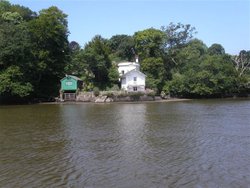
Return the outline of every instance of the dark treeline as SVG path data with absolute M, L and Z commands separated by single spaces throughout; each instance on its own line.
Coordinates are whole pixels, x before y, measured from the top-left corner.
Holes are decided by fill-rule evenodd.
M 249 93 L 250 84 L 250 51 L 242 50 L 238 55 L 234 56 L 225 53 L 223 46 L 219 44 L 214 44 L 208 47 L 201 40 L 194 38 L 196 32 L 194 27 L 180 23 L 176 24 L 172 23 L 159 29 L 151 28 L 141 31 L 135 32 L 133 36 L 125 35 L 116 35 L 107 40 L 99 35 L 94 36 L 92 40 L 86 44 L 83 48 L 75 41 L 69 42 L 68 37 L 69 33 L 67 23 L 67 15 L 55 6 L 45 9 L 37 13 L 24 6 L 10 4 L 8 1 L 0 0 L 0 101 L 47 99 L 58 96 L 60 87 L 60 80 L 66 74 L 71 74 L 80 77 L 85 81 L 84 90 L 88 91 L 96 87 L 103 90 L 118 87 L 118 81 L 117 62 L 124 60 L 133 62 L 135 54 L 139 55 L 141 67 L 141 71 L 147 75 L 146 82 L 146 87 L 155 90 L 158 94 L 162 93 L 169 94 L 176 97 L 189 97 L 193 98 L 208 97 L 217 97 L 228 96 L 232 94 L 245 94 Z

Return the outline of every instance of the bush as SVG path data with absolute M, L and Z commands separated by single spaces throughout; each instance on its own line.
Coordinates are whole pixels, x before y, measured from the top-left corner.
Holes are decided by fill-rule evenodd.
M 170 82 L 166 82 L 162 90 L 162 93 L 163 91 L 165 95 L 169 95 L 170 93 Z
M 146 95 L 148 96 L 155 97 L 156 93 L 154 90 L 150 89 L 146 89 L 145 92 Z
M 142 92 L 130 92 L 129 94 L 130 98 L 134 100 L 135 101 L 137 101 L 141 98 L 139 97 L 144 95 L 144 93 Z
M 166 99 L 170 97 L 170 82 L 166 82 L 160 94 L 161 98 Z
M 111 91 L 110 91 L 106 93 L 106 96 L 110 98 L 114 97 L 114 93 Z
M 113 88 L 112 86 L 111 91 L 119 91 L 120 90 L 119 86 L 115 84 L 114 86 L 113 84 Z
M 100 93 L 99 88 L 95 87 L 93 88 L 93 92 L 96 97 L 100 95 Z
M 147 93 L 147 96 L 155 97 L 156 93 L 154 92 L 149 92 L 151 93 Z
M 129 94 L 124 91 L 122 91 L 118 93 L 117 97 L 121 97 L 120 98 L 129 96 Z

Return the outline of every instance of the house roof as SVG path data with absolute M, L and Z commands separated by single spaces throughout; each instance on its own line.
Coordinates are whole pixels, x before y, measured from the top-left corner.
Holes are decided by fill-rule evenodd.
M 74 79 L 74 80 L 81 81 L 82 81 L 80 78 L 72 75 L 66 75 L 65 77 L 61 79 L 61 81 L 65 79 L 66 78 L 70 77 Z
M 134 69 L 130 71 L 129 71 L 121 76 L 124 77 L 129 74 L 133 72 L 135 72 L 142 75 L 146 77 L 147 76 L 143 73 L 135 69 Z
M 117 66 L 123 66 L 134 65 L 138 65 L 139 67 L 139 63 L 133 62 L 121 62 L 117 64 L 119 65 Z

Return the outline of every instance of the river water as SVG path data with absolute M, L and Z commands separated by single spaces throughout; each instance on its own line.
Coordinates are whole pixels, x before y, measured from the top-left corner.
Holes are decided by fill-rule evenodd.
M 54 104 L 10 106 L 0 106 L 0 187 L 37 187 L 41 188 L 54 187 L 128 188 L 179 187 L 201 188 L 206 187 L 245 188 L 250 187 L 250 100 L 243 99 L 241 100 L 198 100 L 162 103 L 130 103 L 94 104 Z

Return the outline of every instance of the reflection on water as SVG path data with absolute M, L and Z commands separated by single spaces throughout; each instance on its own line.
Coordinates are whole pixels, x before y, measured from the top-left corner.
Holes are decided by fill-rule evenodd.
M 209 100 L 201 101 L 194 101 L 169 103 L 117 104 L 76 104 L 50 105 L 6 106 L 0 107 L 0 187 L 238 187 L 248 187 L 250 183 L 250 100 Z

